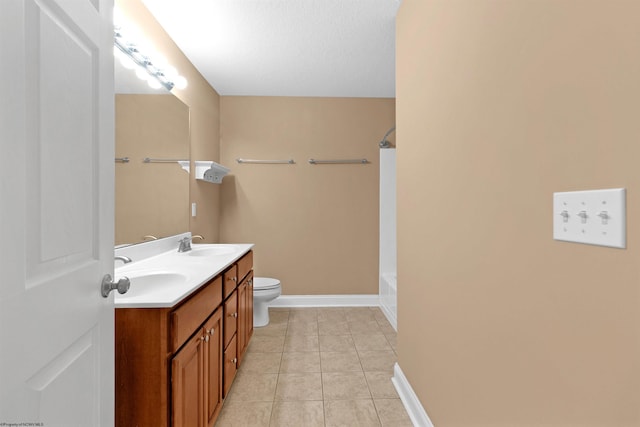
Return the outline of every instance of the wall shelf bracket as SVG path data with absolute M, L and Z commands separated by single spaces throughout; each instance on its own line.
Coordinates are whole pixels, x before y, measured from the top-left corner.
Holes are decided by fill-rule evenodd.
M 195 178 L 208 182 L 212 183 L 221 184 L 223 177 L 227 175 L 231 170 L 215 162 L 211 161 L 195 161 Z

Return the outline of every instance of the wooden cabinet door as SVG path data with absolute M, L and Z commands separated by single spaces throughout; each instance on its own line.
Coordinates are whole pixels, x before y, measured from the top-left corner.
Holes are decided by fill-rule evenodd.
M 198 333 L 175 355 L 172 361 L 172 427 L 204 427 L 204 391 L 205 369 L 204 358 L 205 338 L 203 329 L 199 329 Z
M 241 365 L 244 352 L 247 342 L 246 343 L 247 324 L 246 320 L 247 314 L 247 282 L 245 279 L 238 288 L 238 313 L 237 346 L 237 354 L 239 365 Z
M 239 365 L 241 365 L 250 338 L 253 332 L 253 274 L 251 271 L 238 288 L 238 311 L 239 315 L 238 324 L 238 356 Z
M 234 336 L 230 343 L 227 347 L 224 352 L 224 382 L 223 386 L 224 392 L 224 397 L 226 397 L 233 381 L 235 377 L 237 369 L 237 347 L 236 336 Z
M 254 328 L 253 317 L 253 294 L 254 290 L 253 281 L 253 273 L 252 271 L 247 280 L 247 324 L 246 345 L 248 346 L 249 341 L 253 333 Z
M 222 310 L 220 307 L 207 321 L 204 326 L 206 336 L 205 357 L 205 394 L 206 416 L 207 426 L 212 427 L 222 406 L 222 374 L 223 341 L 222 316 Z

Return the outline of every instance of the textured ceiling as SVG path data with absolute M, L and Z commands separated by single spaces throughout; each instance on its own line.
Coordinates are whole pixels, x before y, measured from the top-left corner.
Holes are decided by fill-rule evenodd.
M 400 0 L 142 0 L 146 6 L 199 71 L 221 95 L 357 97 L 395 97 L 395 18 Z

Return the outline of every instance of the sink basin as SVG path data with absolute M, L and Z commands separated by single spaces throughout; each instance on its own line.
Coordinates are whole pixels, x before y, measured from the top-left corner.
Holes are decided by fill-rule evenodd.
M 123 276 L 129 278 L 131 283 L 130 287 L 127 293 L 123 294 L 117 294 L 115 298 L 131 298 L 143 296 L 150 292 L 160 292 L 180 285 L 188 281 L 189 277 L 187 275 L 177 272 L 152 270 L 154 271 L 141 271 L 123 272 L 116 280 Z
M 225 255 L 230 254 L 236 251 L 238 249 L 233 245 L 203 245 L 201 246 L 197 245 L 193 245 L 191 251 L 184 253 L 189 256 L 203 257 Z

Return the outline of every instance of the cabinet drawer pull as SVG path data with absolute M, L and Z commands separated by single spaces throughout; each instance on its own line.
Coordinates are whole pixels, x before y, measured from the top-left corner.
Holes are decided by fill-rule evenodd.
M 206 335 L 204 340 L 206 341 L 204 342 L 209 342 L 210 338 L 208 335 Z
M 238 313 L 236 312 L 235 313 L 231 313 L 230 312 L 229 317 L 237 318 L 238 317 Z
M 215 332 L 215 328 L 211 328 L 208 332 L 209 335 L 213 335 Z
M 233 364 L 237 364 L 237 358 L 234 358 L 232 361 Z
M 232 277 L 232 280 L 235 282 L 237 282 L 237 277 L 233 276 L 235 277 Z

